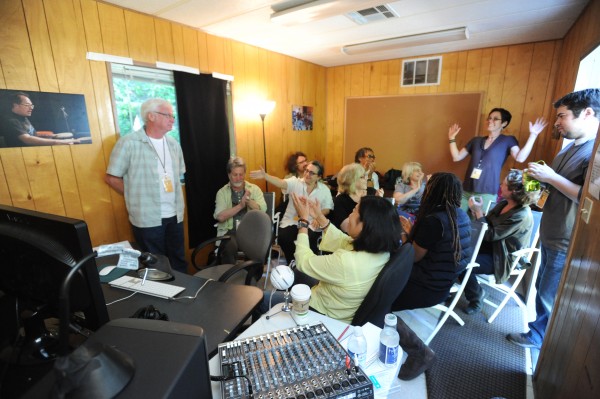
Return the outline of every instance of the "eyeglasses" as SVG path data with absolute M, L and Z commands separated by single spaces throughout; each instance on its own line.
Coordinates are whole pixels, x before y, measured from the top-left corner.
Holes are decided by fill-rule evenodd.
M 318 174 L 318 172 L 314 172 L 308 169 L 307 169 L 303 172 L 307 173 L 311 176 L 319 175 Z
M 308 163 L 307 162 L 306 158 L 305 160 L 300 161 L 295 164 L 298 166 L 304 164 Z
M 175 115 L 166 113 L 159 112 L 157 111 L 152 111 L 155 113 L 162 115 L 166 117 L 171 118 L 174 120 L 176 119 Z
M 29 104 L 27 103 L 22 103 L 18 104 L 18 105 L 26 107 L 33 109 L 34 109 L 34 104 L 30 103 Z
M 502 119 L 500 118 L 495 118 L 489 117 L 488 116 L 487 121 L 492 121 L 496 122 L 498 121 L 502 121 Z
M 365 157 L 371 159 L 375 159 L 375 155 L 373 154 L 367 154 L 369 155 L 365 155 Z

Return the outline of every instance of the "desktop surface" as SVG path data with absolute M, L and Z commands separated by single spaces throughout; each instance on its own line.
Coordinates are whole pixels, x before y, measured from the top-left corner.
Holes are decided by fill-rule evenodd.
M 256 306 L 262 301 L 263 295 L 261 290 L 255 287 L 210 281 L 178 272 L 173 270 L 173 280 L 163 282 L 186 288 L 177 297 L 188 296 L 194 296 L 197 290 L 207 283 L 200 291 L 195 299 L 169 300 L 138 293 L 129 298 L 108 306 L 110 320 L 131 317 L 138 309 L 151 305 L 168 316 L 170 321 L 200 326 L 204 329 L 209 356 L 215 355 L 219 343 L 232 339 Z M 130 291 L 112 287 L 107 284 L 102 284 L 103 293 L 107 304 L 132 295 Z

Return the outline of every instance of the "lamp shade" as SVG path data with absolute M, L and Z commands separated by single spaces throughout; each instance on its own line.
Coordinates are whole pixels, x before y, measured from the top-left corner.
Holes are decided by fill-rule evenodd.
M 277 102 L 268 100 L 264 100 L 257 103 L 256 108 L 258 112 L 259 115 L 266 115 L 270 113 L 274 108 Z

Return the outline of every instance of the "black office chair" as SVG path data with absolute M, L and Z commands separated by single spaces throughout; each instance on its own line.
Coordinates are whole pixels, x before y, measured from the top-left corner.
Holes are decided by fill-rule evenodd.
M 362 303 L 356 312 L 352 321 L 352 325 L 362 325 L 369 322 L 383 329 L 385 315 L 391 312 L 391 306 L 406 284 L 410 275 L 406 270 L 412 268 L 414 260 L 414 249 L 411 243 L 405 243 L 396 252 L 392 253 L 390 258 L 379 274 Z
M 244 254 L 246 257 L 236 264 L 207 265 L 203 267 L 197 264 L 197 258 L 200 252 L 206 247 L 218 241 L 222 243 L 231 237 L 227 236 L 216 237 L 205 241 L 197 246 L 192 253 L 192 264 L 199 272 L 194 276 L 226 282 L 224 281 L 248 285 L 255 285 L 262 275 L 267 252 L 270 248 L 272 236 L 272 225 L 271 218 L 264 212 L 260 210 L 251 210 L 242 218 L 236 231 L 236 238 L 238 246 L 238 250 Z

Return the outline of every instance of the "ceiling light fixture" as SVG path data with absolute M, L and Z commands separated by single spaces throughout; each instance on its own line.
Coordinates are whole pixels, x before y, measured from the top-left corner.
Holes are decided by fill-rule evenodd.
M 464 40 L 469 39 L 469 32 L 467 27 L 444 30 L 412 35 L 398 37 L 368 42 L 343 46 L 340 51 L 347 55 L 355 55 L 368 53 L 376 51 L 384 51 L 424 45 L 435 44 L 453 41 Z
M 381 3 L 381 0 L 315 0 L 311 1 L 306 1 L 296 6 L 283 9 L 274 5 L 272 8 L 275 12 L 270 16 L 271 22 L 288 26 L 306 23 L 330 17 L 342 15 L 350 11 L 354 11 L 359 7 L 363 8 Z

